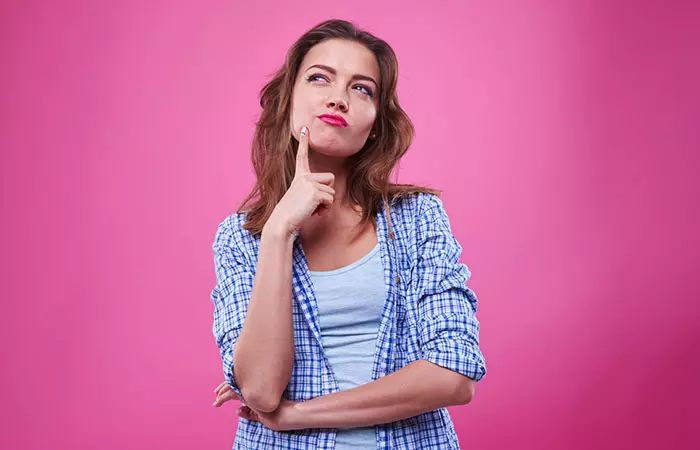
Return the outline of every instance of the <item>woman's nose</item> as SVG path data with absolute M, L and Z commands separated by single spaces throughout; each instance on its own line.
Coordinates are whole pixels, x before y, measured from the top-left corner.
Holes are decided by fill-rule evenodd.
M 339 97 L 331 99 L 330 99 L 326 102 L 326 106 L 331 109 L 336 108 L 343 112 L 347 112 L 348 108 L 347 102 L 343 99 Z

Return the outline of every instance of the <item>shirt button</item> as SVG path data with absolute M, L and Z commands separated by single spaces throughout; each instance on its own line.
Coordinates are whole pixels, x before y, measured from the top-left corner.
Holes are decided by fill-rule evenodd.
M 401 281 L 400 276 L 397 275 L 395 279 L 396 283 L 396 284 L 400 284 Z

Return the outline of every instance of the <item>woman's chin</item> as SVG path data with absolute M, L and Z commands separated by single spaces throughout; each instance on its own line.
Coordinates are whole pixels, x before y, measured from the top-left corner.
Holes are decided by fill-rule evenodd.
M 341 146 L 332 142 L 316 142 L 312 140 L 310 143 L 309 148 L 315 152 L 329 157 L 334 157 L 343 158 L 351 156 L 359 151 L 359 149 L 352 149 L 345 146 Z

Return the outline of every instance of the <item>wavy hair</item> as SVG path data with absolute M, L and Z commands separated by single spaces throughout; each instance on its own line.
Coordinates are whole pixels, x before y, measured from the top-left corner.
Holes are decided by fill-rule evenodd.
M 259 93 L 262 111 L 256 125 L 252 146 L 252 162 L 257 178 L 255 186 L 237 211 L 247 213 L 245 228 L 255 235 L 259 234 L 278 203 L 289 188 L 294 177 L 296 153 L 298 142 L 291 132 L 290 125 L 292 93 L 299 67 L 308 51 L 317 44 L 329 39 L 344 39 L 362 44 L 375 54 L 379 66 L 381 78 L 379 90 L 378 111 L 372 131 L 376 137 L 368 140 L 360 151 L 349 157 L 347 188 L 348 201 L 362 209 L 362 219 L 358 226 L 366 224 L 378 213 L 380 202 L 384 203 L 390 233 L 392 229 L 388 203 L 400 197 L 422 192 L 439 195 L 439 190 L 408 184 L 396 184 L 391 182 L 391 174 L 401 158 L 409 148 L 414 135 L 414 127 L 407 114 L 399 105 L 396 89 L 398 78 L 398 62 L 394 51 L 386 42 L 344 20 L 333 19 L 322 22 L 302 35 L 287 52 L 285 63 Z

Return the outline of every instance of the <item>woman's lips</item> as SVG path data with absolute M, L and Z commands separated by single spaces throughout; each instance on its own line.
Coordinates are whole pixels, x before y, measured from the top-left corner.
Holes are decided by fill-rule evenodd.
M 334 126 L 338 126 L 344 128 L 348 126 L 346 121 L 343 117 L 336 115 L 328 114 L 324 114 L 317 117 L 324 122 Z

